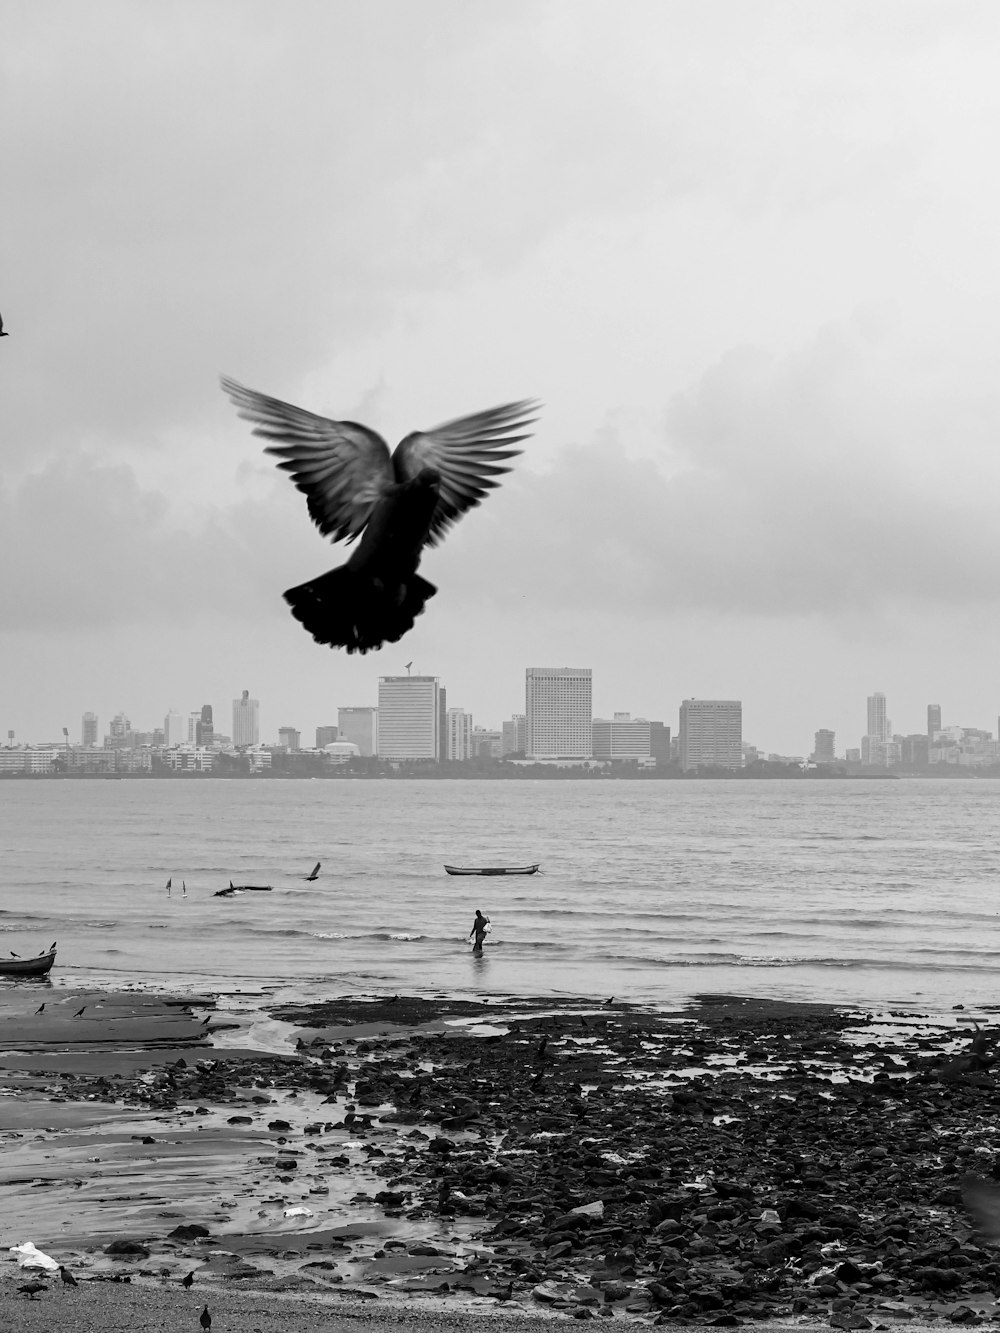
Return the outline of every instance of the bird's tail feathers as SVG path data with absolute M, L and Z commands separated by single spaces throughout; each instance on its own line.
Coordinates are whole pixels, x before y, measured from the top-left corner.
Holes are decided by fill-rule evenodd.
M 423 611 L 426 601 L 437 592 L 436 587 L 415 573 L 401 582 L 389 586 L 344 565 L 308 582 L 287 590 L 284 594 L 294 616 L 318 643 L 345 648 L 348 653 L 364 653 L 380 647 L 387 642 L 396 642 L 413 627 L 415 618 Z

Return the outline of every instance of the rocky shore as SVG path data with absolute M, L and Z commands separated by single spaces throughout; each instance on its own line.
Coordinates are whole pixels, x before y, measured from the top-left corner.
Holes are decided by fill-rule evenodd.
M 289 1038 L 286 1054 L 210 1046 L 221 1015 L 205 1023 L 188 1003 L 72 995 L 58 1001 L 69 1035 L 44 1031 L 41 1015 L 9 1014 L 0 1036 L 7 1048 L 0 1062 L 1 1189 L 11 1246 L 28 1239 L 72 1268 L 82 1286 L 147 1285 L 177 1298 L 180 1277 L 193 1275 L 187 1306 L 230 1300 L 233 1287 L 311 1303 L 331 1316 L 350 1307 L 420 1310 L 429 1302 L 458 1314 L 630 1319 L 644 1323 L 814 1322 L 853 1330 L 904 1322 L 976 1323 L 996 1317 L 1000 1262 L 963 1207 L 963 1179 L 1000 1177 L 1000 1097 L 986 1017 L 879 1015 L 729 997 L 703 997 L 679 1014 L 649 1012 L 618 1004 L 349 997 L 275 1011 Z M 2 1311 L 69 1299 L 57 1280 L 34 1299 L 17 1293 L 26 1276 L 9 1262 L 0 1293 Z M 94 1196 L 80 1161 L 100 1141 L 120 1192 L 104 1176 Z M 88 1040 L 70 1041 L 69 1008 L 80 1001 L 100 1020 Z M 141 1053 L 104 1023 L 125 1024 L 130 1003 L 146 1028 Z

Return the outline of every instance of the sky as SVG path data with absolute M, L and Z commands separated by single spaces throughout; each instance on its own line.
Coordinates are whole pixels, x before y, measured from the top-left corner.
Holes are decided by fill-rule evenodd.
M 243 688 L 260 700 L 262 739 L 336 722 L 338 706 L 376 704 L 379 675 L 431 674 L 487 728 L 524 709 L 525 666 L 591 666 L 595 716 L 622 710 L 674 725 L 683 697 L 742 699 L 745 740 L 779 754 L 809 754 L 817 728 L 835 729 L 838 752 L 860 743 L 869 693 L 884 691 L 895 731 L 924 731 L 927 703 L 941 704 L 944 724 L 997 728 L 1000 648 L 1000 262 L 1000 9 L 990 0 L 628 0 L 357 0 L 217 1 L 7 0 L 0 56 L 0 308 L 9 337 L 0 341 L 0 731 L 28 741 L 79 735 L 82 712 L 126 713 L 138 730 L 211 702 L 222 731 Z M 220 373 L 326 416 L 360 420 L 388 439 L 514 399 L 538 397 L 545 407 L 512 472 L 425 557 L 420 572 L 440 589 L 403 641 L 362 657 L 318 646 L 291 617 L 280 593 L 346 559 L 311 526 L 305 503 L 219 389 Z

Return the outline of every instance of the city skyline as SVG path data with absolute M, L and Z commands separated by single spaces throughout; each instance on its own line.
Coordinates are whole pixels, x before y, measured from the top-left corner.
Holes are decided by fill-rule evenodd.
M 519 703 L 501 717 L 484 717 L 460 700 L 453 704 L 448 680 L 434 676 L 374 677 L 376 703 L 325 706 L 324 721 L 282 718 L 271 722 L 264 700 L 265 722 L 260 721 L 260 700 L 245 689 L 230 701 L 235 725 L 238 714 L 247 716 L 246 730 L 229 738 L 234 745 L 256 744 L 278 745 L 280 732 L 298 732 L 306 749 L 313 743 L 310 739 L 329 726 L 339 727 L 339 738 L 358 742 L 361 754 L 375 753 L 379 728 L 373 722 L 385 682 L 424 679 L 437 702 L 429 705 L 437 722 L 423 738 L 421 754 L 439 744 L 443 756 L 448 749 L 448 714 L 463 713 L 477 730 L 501 732 L 517 718 L 526 726 L 525 704 L 532 676 L 563 677 L 586 679 L 585 692 L 589 701 L 594 681 L 592 668 L 523 668 Z M 924 702 L 912 725 L 897 725 L 889 712 L 890 695 L 874 690 L 857 703 L 856 711 L 865 721 L 854 730 L 843 731 L 818 725 L 794 747 L 778 747 L 746 720 L 747 708 L 741 699 L 723 700 L 696 694 L 648 712 L 619 707 L 603 710 L 590 704 L 590 719 L 610 722 L 621 717 L 665 724 L 679 741 L 684 734 L 683 716 L 686 705 L 697 704 L 733 709 L 742 742 L 763 754 L 810 759 L 822 734 L 840 760 L 856 749 L 868 762 L 868 740 L 886 743 L 894 736 L 930 736 L 935 731 L 982 731 L 1000 740 L 1000 710 L 976 720 L 954 716 L 946 704 Z M 96 734 L 98 746 L 116 734 L 125 719 L 135 732 L 165 731 L 172 716 L 179 726 L 173 743 L 194 743 L 204 727 L 212 731 L 212 704 L 204 704 L 185 712 L 172 707 L 148 728 L 120 709 L 104 724 L 97 710 L 86 709 L 74 725 L 54 724 L 42 734 L 29 736 L 8 725 L 0 733 L 16 744 L 50 744 L 65 725 L 74 745 L 83 742 L 84 734 Z M 403 746 L 398 758 L 418 757 L 416 749 L 407 755 Z M 328 720 L 334 713 L 339 720 L 335 725 Z
M 983 4 L 670 5 L 634 0 L 626 21 L 614 6 L 564 0 L 464 6 L 451 0 L 290 6 L 279 26 L 262 6 L 11 2 L 4 12 L 5 92 L 20 114 L 0 222 L 2 252 L 18 258 L 4 278 L 0 378 L 0 564 L 18 573 L 0 585 L 0 727 L 40 736 L 90 711 L 149 719 L 211 699 L 219 709 L 250 679 L 272 725 L 307 725 L 339 701 L 374 702 L 373 677 L 414 669 L 446 679 L 452 700 L 494 723 L 516 706 L 519 662 L 587 662 L 594 670 L 596 712 L 669 717 L 684 697 L 742 700 L 745 733 L 780 752 L 807 752 L 817 728 L 862 735 L 864 700 L 881 681 L 897 728 L 913 732 L 929 698 L 969 725 L 995 716 L 994 663 L 1000 655 L 1000 542 L 992 509 L 1000 474 L 995 347 L 1000 343 L 999 186 L 989 170 L 1000 113 L 1000 8 Z M 219 390 L 221 373 L 327 416 L 362 421 L 388 438 L 527 395 L 545 404 L 537 429 L 502 486 L 421 563 L 420 575 L 442 588 L 401 643 L 362 660 L 317 647 L 291 618 L 280 593 L 346 557 L 309 527 L 299 497 Z M 135 51 L 151 53 L 137 82 Z

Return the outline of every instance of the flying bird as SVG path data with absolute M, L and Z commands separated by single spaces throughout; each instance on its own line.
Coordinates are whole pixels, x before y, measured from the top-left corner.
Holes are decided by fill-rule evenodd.
M 424 547 L 438 545 L 452 525 L 499 483 L 494 479 L 510 470 L 505 461 L 522 452 L 513 446 L 527 438 L 540 404 L 524 399 L 406 436 L 391 454 L 380 434 L 358 423 L 328 419 L 254 391 L 224 376 L 221 384 L 243 418 L 255 423 L 253 434 L 275 443 L 265 446 L 307 498 L 308 510 L 319 531 L 333 540 L 360 541 L 345 564 L 283 593 L 294 615 L 318 643 L 364 653 L 401 639 L 438 589 L 416 573 Z
M 310 874 L 303 878 L 308 882 L 315 881 L 318 877 L 321 866 L 321 862 L 317 862 Z

